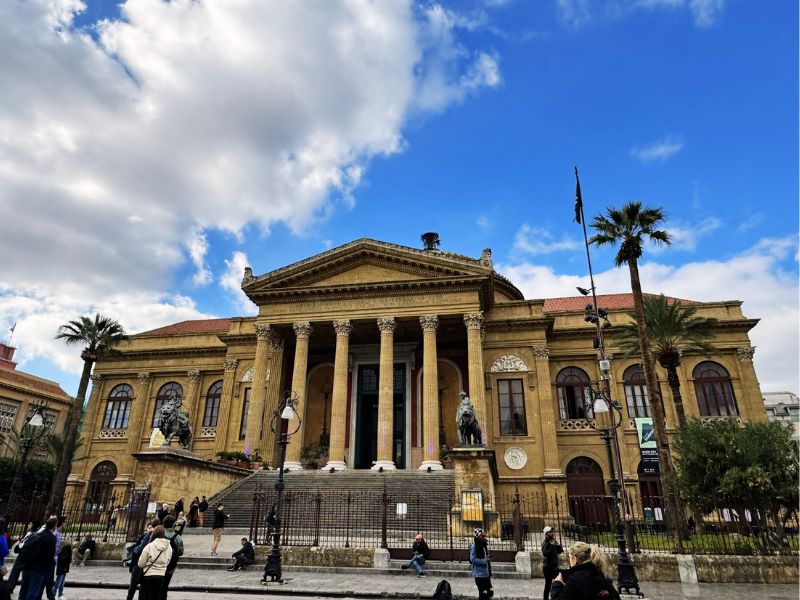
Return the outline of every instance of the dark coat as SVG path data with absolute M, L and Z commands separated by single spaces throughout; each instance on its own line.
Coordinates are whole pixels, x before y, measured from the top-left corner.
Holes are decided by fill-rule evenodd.
M 207 511 L 209 505 L 208 503 L 205 499 L 200 501 L 199 506 L 199 512 L 203 513 Z
M 20 556 L 26 568 L 34 572 L 41 573 L 52 572 L 54 564 L 54 558 L 56 550 L 56 538 L 52 531 L 46 529 L 26 541 Z
M 61 549 L 58 555 L 56 567 L 56 575 L 59 575 L 69 573 L 72 559 L 72 548 L 70 544 L 65 544 Z
M 224 523 L 228 516 L 223 510 L 218 509 L 214 509 L 213 514 L 213 520 L 212 529 L 219 529 L 224 528 Z
M 415 541 L 412 546 L 412 550 L 414 554 L 420 554 L 423 558 L 427 559 L 430 553 L 430 549 L 426 541 L 424 540 Z
M 563 549 L 561 545 L 556 543 L 551 539 L 546 537 L 542 543 L 541 550 L 543 557 L 543 574 L 547 577 L 555 577 L 558 573 L 558 555 L 563 554 Z
M 90 540 L 84 540 L 79 546 L 78 550 L 81 554 L 89 550 L 93 556 L 96 554 L 96 542 L 92 539 Z
M 254 551 L 252 544 L 248 542 L 239 550 L 232 555 L 235 559 L 235 557 L 242 556 L 250 563 L 254 562 L 255 558 Z
M 549 600 L 620 600 L 620 596 L 609 579 L 592 563 L 587 562 L 574 566 L 567 571 L 567 578 L 565 584 L 559 581 L 553 581 Z M 606 591 L 607 595 L 600 593 Z
M 176 517 L 178 516 L 180 512 L 184 512 L 184 502 L 181 500 L 177 500 L 174 506 L 174 513 Z

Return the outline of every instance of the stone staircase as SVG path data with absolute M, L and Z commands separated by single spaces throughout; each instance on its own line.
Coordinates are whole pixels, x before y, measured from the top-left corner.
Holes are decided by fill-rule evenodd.
M 437 499 L 449 501 L 453 498 L 455 491 L 454 471 L 450 470 L 429 472 L 412 470 L 403 470 L 379 472 L 368 470 L 350 470 L 331 472 L 305 470 L 284 473 L 285 492 L 319 492 L 324 494 L 369 492 L 380 493 L 385 489 L 390 498 L 396 499 L 409 498 L 421 495 L 433 501 Z M 274 470 L 260 470 L 223 490 L 209 501 L 210 511 L 220 502 L 225 503 L 224 511 L 232 516 L 226 523 L 226 528 L 249 528 L 252 516 L 254 494 L 259 491 L 271 493 L 278 478 L 278 472 Z M 206 520 L 212 518 L 208 513 Z

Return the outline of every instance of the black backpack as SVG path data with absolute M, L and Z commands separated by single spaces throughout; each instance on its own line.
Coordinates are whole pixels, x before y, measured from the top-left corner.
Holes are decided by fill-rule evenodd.
M 452 591 L 451 586 L 447 580 L 441 580 L 437 585 L 433 596 L 434 600 L 452 600 Z
M 175 541 L 177 535 L 172 536 L 174 537 L 169 538 L 170 546 L 172 550 L 172 554 L 169 562 L 167 566 L 166 571 L 170 573 L 176 569 L 178 561 L 180 557 L 177 545 Z

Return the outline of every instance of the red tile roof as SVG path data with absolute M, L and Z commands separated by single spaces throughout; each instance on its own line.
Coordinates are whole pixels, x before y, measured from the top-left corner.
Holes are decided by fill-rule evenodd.
M 71 397 L 55 382 L 47 380 L 19 371 L 4 368 L 0 370 L 0 385 L 5 382 L 12 384 L 35 389 L 55 397 L 70 401 Z
M 136 335 L 171 335 L 194 334 L 209 334 L 224 333 L 228 331 L 230 324 L 230 319 L 226 318 L 221 318 L 217 319 L 188 320 L 143 332 Z
M 592 300 L 591 296 L 570 296 L 572 297 L 550 298 L 544 300 L 544 313 L 552 313 L 582 312 L 587 304 L 591 304 Z M 633 297 L 632 293 L 625 293 L 621 294 L 597 295 L 598 307 L 608 310 L 633 310 Z M 695 304 L 695 302 L 690 300 L 686 300 L 670 297 L 666 298 L 671 302 L 678 300 L 685 304 Z

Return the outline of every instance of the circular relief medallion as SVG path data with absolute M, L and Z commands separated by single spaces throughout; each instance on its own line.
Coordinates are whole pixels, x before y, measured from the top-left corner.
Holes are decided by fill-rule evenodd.
M 504 454 L 504 462 L 510 469 L 517 470 L 522 469 L 527 463 L 528 458 L 526 453 L 522 448 L 516 447 L 509 447 Z

